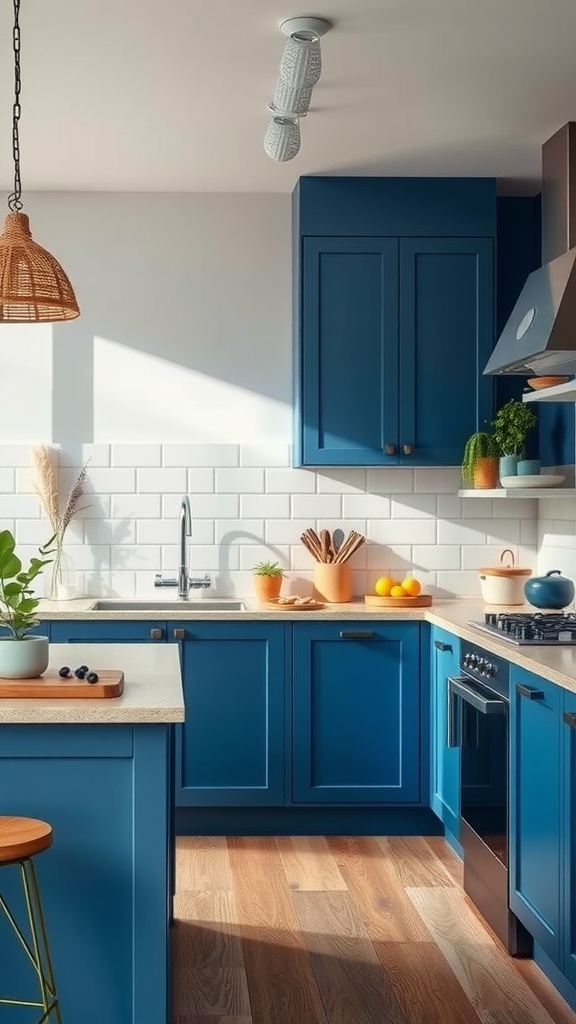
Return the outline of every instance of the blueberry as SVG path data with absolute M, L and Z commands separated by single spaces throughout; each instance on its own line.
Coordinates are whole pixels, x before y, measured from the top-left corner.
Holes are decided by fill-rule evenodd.
M 88 683 L 94 684 L 93 683 L 98 683 L 98 674 L 95 672 L 89 672 L 86 677 Z
M 88 673 L 89 671 L 89 667 L 86 665 L 81 665 L 80 667 L 79 665 L 79 670 L 83 671 L 84 673 Z
M 66 678 L 70 677 L 72 673 L 71 672 L 70 668 L 66 666 L 63 666 L 63 667 L 59 669 L 59 676 L 62 678 Z
M 84 679 L 86 674 L 86 673 L 83 667 L 80 667 L 75 670 L 74 674 L 76 678 L 80 679 Z

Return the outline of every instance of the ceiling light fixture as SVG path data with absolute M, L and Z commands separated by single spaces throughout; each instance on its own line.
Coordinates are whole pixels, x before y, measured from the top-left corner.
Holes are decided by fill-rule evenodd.
M 80 312 L 73 289 L 63 269 L 51 254 L 33 241 L 27 214 L 22 214 L 19 133 L 21 79 L 20 74 L 20 0 L 13 0 L 14 19 L 13 23 L 14 97 L 12 123 L 12 151 L 14 166 L 14 188 L 8 199 L 9 210 L 0 237 L 0 323 L 23 323 L 64 321 L 77 317 Z
M 269 106 L 274 115 L 265 136 L 264 149 L 268 156 L 279 162 L 290 160 L 298 153 L 300 146 L 299 118 L 306 116 L 311 102 L 312 89 L 320 77 L 322 68 L 320 38 L 332 27 L 328 20 L 315 17 L 298 17 L 285 20 L 280 26 L 282 33 L 288 37 L 281 60 L 273 99 Z

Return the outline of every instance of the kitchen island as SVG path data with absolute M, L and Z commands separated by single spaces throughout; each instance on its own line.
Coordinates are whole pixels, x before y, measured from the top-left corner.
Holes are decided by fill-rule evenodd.
M 118 644 L 50 645 L 50 669 L 83 662 L 95 669 L 122 669 L 126 677 L 123 695 L 113 699 L 0 699 L 0 813 L 48 820 L 54 831 L 53 846 L 36 860 L 63 1020 L 93 1024 L 165 1024 L 168 1020 L 168 941 L 172 854 L 171 849 L 170 748 L 171 724 L 185 719 L 178 650 L 170 645 Z M 0 994 L 36 998 L 35 978 L 5 919 L 0 921 Z M 22 911 L 16 870 L 2 869 L 2 892 Z M 6 1024 L 27 1024 L 38 1017 L 21 1007 L 7 1010 Z

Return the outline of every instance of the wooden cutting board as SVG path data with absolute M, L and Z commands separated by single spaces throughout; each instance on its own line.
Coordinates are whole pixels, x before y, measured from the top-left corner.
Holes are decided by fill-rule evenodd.
M 417 596 L 395 597 L 383 597 L 375 595 L 365 595 L 365 603 L 370 606 L 385 608 L 405 608 L 426 607 L 432 604 L 432 595 L 421 594 Z
M 52 699 L 57 698 L 80 699 L 100 699 L 120 696 L 124 688 L 124 672 L 117 670 L 95 670 L 99 678 L 97 683 L 92 684 L 74 677 L 62 680 L 57 672 L 46 671 L 42 676 L 32 679 L 12 679 L 0 678 L 0 698 L 29 699 Z

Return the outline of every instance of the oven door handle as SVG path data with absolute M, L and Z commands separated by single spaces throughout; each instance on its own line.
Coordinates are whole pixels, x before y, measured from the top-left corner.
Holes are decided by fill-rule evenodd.
M 504 714 L 507 712 L 508 702 L 503 698 L 489 698 L 485 696 L 483 692 L 475 688 L 471 682 L 466 677 L 449 677 L 449 688 L 451 696 L 458 696 L 471 705 L 482 714 Z

